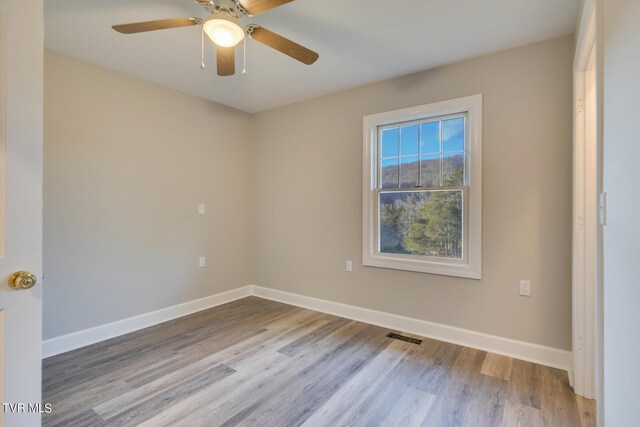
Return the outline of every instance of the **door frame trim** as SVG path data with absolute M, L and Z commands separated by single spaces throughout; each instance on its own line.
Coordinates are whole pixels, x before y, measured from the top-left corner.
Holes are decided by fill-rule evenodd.
M 601 227 L 598 223 L 598 211 L 597 200 L 602 190 L 600 128 L 598 118 L 601 114 L 598 83 L 599 79 L 598 66 L 596 4 L 595 0 L 585 0 L 580 18 L 573 69 L 574 81 L 574 135 L 573 174 L 573 243 L 572 300 L 573 384 L 576 394 L 592 399 L 596 398 L 597 390 L 598 341 L 597 320 L 598 288 L 601 284 L 599 279 L 600 271 L 600 259 L 602 251 Z M 589 90 L 593 91 L 591 106 L 587 98 Z

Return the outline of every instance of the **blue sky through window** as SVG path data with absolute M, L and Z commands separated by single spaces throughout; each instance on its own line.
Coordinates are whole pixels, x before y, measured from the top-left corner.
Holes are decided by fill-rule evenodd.
M 436 153 L 440 152 L 440 121 L 425 123 L 421 125 L 421 153 Z
M 414 125 L 412 126 L 403 127 L 400 129 L 401 141 L 401 146 L 400 151 L 402 156 L 411 155 L 417 155 L 419 152 L 419 125 Z
M 382 131 L 382 157 L 393 157 L 399 155 L 399 131 L 398 127 L 393 129 L 386 129 Z
M 443 152 L 458 151 L 464 151 L 464 118 L 456 118 L 454 119 L 445 120 L 442 122 Z

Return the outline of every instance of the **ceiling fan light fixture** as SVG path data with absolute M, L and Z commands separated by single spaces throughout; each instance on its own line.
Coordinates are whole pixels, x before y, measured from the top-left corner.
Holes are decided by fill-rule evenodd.
M 212 42 L 221 47 L 231 47 L 235 46 L 244 39 L 245 33 L 241 26 L 231 18 L 218 16 L 210 19 L 204 22 L 203 27 L 204 31 L 212 41 Z

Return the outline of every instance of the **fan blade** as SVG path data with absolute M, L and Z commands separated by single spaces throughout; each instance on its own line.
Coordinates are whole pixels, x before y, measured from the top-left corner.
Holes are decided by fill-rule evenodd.
M 217 74 L 220 76 L 232 76 L 235 72 L 234 47 L 225 47 L 215 46 L 216 52 Z
M 294 0 L 240 0 L 241 6 L 251 15 L 256 15 L 290 2 Z
M 124 24 L 111 26 L 116 31 L 125 34 L 129 34 L 143 32 L 166 29 L 189 26 L 193 26 L 198 24 L 198 18 L 177 18 L 175 19 L 170 19 Z
M 255 26 L 253 30 L 250 34 L 253 39 L 279 51 L 305 64 L 310 65 L 314 63 L 319 57 L 317 53 L 306 48 L 294 42 L 268 30 L 262 27 Z

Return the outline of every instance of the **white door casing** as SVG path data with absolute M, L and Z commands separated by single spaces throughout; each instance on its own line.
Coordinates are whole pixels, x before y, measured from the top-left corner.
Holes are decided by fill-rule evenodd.
M 601 158 L 598 140 L 599 123 L 596 27 L 595 2 L 586 1 L 580 21 L 574 67 L 574 92 L 575 96 L 574 123 L 574 181 L 573 220 L 574 224 L 573 239 L 573 308 L 573 386 L 576 394 L 592 399 L 596 398 L 597 364 L 597 307 L 599 276 L 599 258 L 602 252 L 601 227 L 598 223 L 598 196 L 602 190 L 601 167 Z
M 15 413 L 6 405 L 0 406 L 0 425 L 28 427 L 40 425 L 41 415 L 33 405 L 41 404 L 41 334 L 42 260 L 42 175 L 43 107 L 43 0 L 0 0 L 0 224 L 0 231 L 0 251 L 0 341 L 3 342 L 0 371 L 2 402 L 10 404 L 24 403 L 22 412 L 14 405 Z M 9 275 L 20 270 L 31 271 L 39 280 L 33 288 L 25 290 L 13 290 L 7 285 Z

